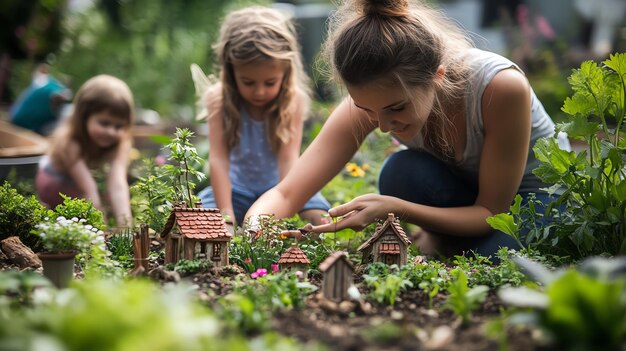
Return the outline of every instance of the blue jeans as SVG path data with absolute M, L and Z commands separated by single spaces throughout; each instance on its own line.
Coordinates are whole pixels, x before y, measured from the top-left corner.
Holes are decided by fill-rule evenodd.
M 474 204 L 478 194 L 478 185 L 469 183 L 458 174 L 452 168 L 428 153 L 412 150 L 402 150 L 391 155 L 384 163 L 379 178 L 379 190 L 382 195 L 389 195 L 408 201 L 434 207 L 455 207 L 470 206 Z M 498 230 L 493 230 L 487 234 L 477 237 L 456 236 L 452 233 L 435 233 L 441 240 L 443 251 L 447 254 L 463 254 L 471 250 L 487 257 L 492 255 L 492 261 L 497 262 L 495 254 L 501 246 L 513 249 L 520 248 L 514 238 Z M 554 200 L 544 192 L 537 192 L 535 197 L 545 205 Z M 526 203 L 530 193 L 520 193 L 523 199 L 522 205 Z
M 237 223 L 242 224 L 246 213 L 252 205 L 264 192 L 259 193 L 255 193 L 245 189 L 233 186 L 232 191 L 232 203 Z M 330 205 L 326 199 L 318 192 L 306 203 L 300 212 L 302 211 L 314 209 L 320 209 L 326 211 L 330 210 Z M 209 186 L 199 192 L 198 195 L 202 202 L 203 207 L 208 208 L 216 208 L 216 203 L 212 187 Z

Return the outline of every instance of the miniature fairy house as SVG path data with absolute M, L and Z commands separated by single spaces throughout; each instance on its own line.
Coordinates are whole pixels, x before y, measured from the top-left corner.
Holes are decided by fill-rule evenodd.
M 282 269 L 287 270 L 302 271 L 304 274 L 306 276 L 310 262 L 306 255 L 296 244 L 297 243 L 292 243 L 291 247 L 288 248 L 281 256 L 278 263 Z
M 353 284 L 354 268 L 345 251 L 336 251 L 328 257 L 320 264 L 319 268 L 323 275 L 322 290 L 323 296 L 327 299 L 339 302 L 348 299 L 348 290 Z
M 411 243 L 400 224 L 396 219 L 393 213 L 389 213 L 386 221 L 378 226 L 374 234 L 356 250 L 363 253 L 363 263 L 378 262 L 382 262 L 389 265 L 396 264 L 400 266 L 407 264 L 407 251 L 408 247 Z
M 214 266 L 219 267 L 228 265 L 228 244 L 232 237 L 226 226 L 220 211 L 215 208 L 201 208 L 201 203 L 196 203 L 196 208 L 187 208 L 183 205 L 174 207 L 161 234 L 161 238 L 166 241 L 165 254 L 165 263 L 175 263 L 182 258 L 189 260 L 205 257 L 211 260 Z

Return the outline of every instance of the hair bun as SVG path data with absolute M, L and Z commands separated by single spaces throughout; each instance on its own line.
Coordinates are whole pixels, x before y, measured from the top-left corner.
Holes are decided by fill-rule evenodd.
M 362 3 L 363 11 L 364 15 L 368 16 L 373 15 L 389 17 L 403 17 L 409 15 L 409 0 L 363 0 Z

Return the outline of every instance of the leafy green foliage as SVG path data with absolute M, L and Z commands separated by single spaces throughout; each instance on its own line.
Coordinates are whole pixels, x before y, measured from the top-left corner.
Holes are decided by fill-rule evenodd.
M 139 223 L 145 223 L 157 232 L 161 232 L 165 225 L 169 213 L 171 209 L 171 202 L 167 199 L 171 198 L 171 189 L 163 179 L 161 179 L 160 167 L 156 166 L 153 160 L 147 159 L 143 159 L 143 170 L 139 171 L 143 174 L 131 187 L 131 201 L 133 209 Z
M 56 217 L 61 216 L 68 218 L 76 218 L 85 219 L 85 222 L 99 229 L 104 229 L 105 226 L 103 213 L 99 210 L 95 208 L 91 202 L 87 200 L 79 198 L 71 198 L 62 194 L 61 195 L 64 200 L 62 203 L 56 206 L 54 210 Z
M 460 316 L 464 325 L 469 323 L 472 311 L 479 307 L 483 303 L 486 298 L 489 287 L 480 284 L 469 289 L 467 276 L 463 270 L 457 268 L 451 271 L 451 274 L 453 278 L 448 287 L 449 294 L 443 307 L 451 310 L 455 313 Z
M 115 233 L 109 237 L 106 242 L 107 249 L 111 252 L 111 259 L 118 261 L 122 266 L 126 268 L 130 268 L 134 266 L 133 238 L 133 234 L 131 229 L 126 229 L 118 233 Z
M 287 271 L 266 275 L 255 280 L 237 281 L 233 293 L 225 297 L 221 302 L 222 314 L 232 327 L 243 331 L 249 334 L 266 330 L 270 327 L 269 322 L 271 312 L 278 310 L 298 309 L 304 307 L 304 300 L 307 295 L 315 291 L 318 288 L 307 281 L 301 281 L 294 272 Z
M 549 270 L 536 263 L 523 259 L 517 261 L 528 272 L 544 272 L 539 275 L 534 273 L 533 277 L 540 277 L 542 286 L 534 289 L 524 287 L 503 289 L 498 293 L 504 302 L 525 309 L 512 315 L 508 320 L 512 323 L 525 322 L 541 329 L 548 335 L 556 348 L 566 350 L 618 350 L 626 347 L 626 278 L 623 274 L 626 264 L 625 259 L 588 258 L 577 270 L 572 268 L 555 272 Z
M 372 289 L 368 295 L 380 303 L 385 303 L 393 306 L 400 292 L 414 285 L 411 281 L 406 278 L 406 270 L 400 270 L 397 265 L 393 265 L 389 266 L 383 263 L 377 262 L 369 265 L 367 274 L 363 275 L 364 281 L 367 286 Z
M 35 301 L 33 305 L 16 308 L 0 309 L 0 348 L 21 351 L 32 350 L 36 345 L 42 349 L 85 350 L 153 350 L 157 351 L 178 350 L 225 350 L 252 349 L 252 343 L 236 333 L 224 333 L 222 322 L 190 295 L 191 289 L 183 285 L 173 285 L 163 288 L 143 280 L 85 280 L 76 282 L 71 289 L 64 291 L 45 291 L 48 298 Z M 254 347 L 265 349 L 300 350 L 298 346 L 281 337 L 255 339 Z
M 206 260 L 198 260 L 200 259 L 193 260 L 181 259 L 175 263 L 170 263 L 164 266 L 166 269 L 176 271 L 181 273 L 184 275 L 188 275 L 200 272 L 203 272 L 209 269 L 212 265 L 210 261 Z
M 216 38 L 219 20 L 231 7 L 260 1 L 215 1 L 193 0 L 178 2 L 162 0 L 139 0 L 135 1 L 108 1 L 83 11 L 65 11 L 63 17 L 63 44 L 56 56 L 55 64 L 52 68 L 78 85 L 98 73 L 108 73 L 124 79 L 133 92 L 138 106 L 155 110 L 167 118 L 192 119 L 192 112 L 185 108 L 194 104 L 193 85 L 187 70 L 191 62 L 198 62 L 203 67 L 211 67 L 211 44 Z M 79 86 L 71 87 L 76 91 Z M 101 60 L 102 56 L 110 59 Z
M 575 93 L 564 101 L 563 109 L 570 117 L 569 121 L 557 124 L 557 130 L 568 133 L 569 137 L 585 141 L 589 148 L 579 153 L 560 149 L 555 138 L 538 140 L 533 149 L 537 158 L 542 163 L 533 172 L 545 182 L 555 184 L 548 189 L 552 193 L 563 193 L 541 213 L 533 200 L 520 209 L 518 200 L 512 207 L 510 215 L 498 215 L 489 220 L 490 224 L 520 240 L 519 233 L 523 230 L 528 232 L 524 246 L 538 249 L 542 252 L 578 258 L 605 253 L 611 254 L 626 253 L 626 140 L 624 136 L 624 117 L 626 113 L 626 54 L 614 54 L 600 66 L 592 61 L 585 61 L 568 79 Z M 546 218 L 550 224 L 538 226 L 536 222 L 545 222 Z
M 17 192 L 6 180 L 0 189 L 0 225 L 0 241 L 12 236 L 17 235 L 24 244 L 32 248 L 36 248 L 38 244 L 39 240 L 37 236 L 31 235 L 31 231 L 35 228 L 35 225 L 43 221 L 44 218 L 52 215 L 51 211 L 44 208 L 34 196 L 25 197 Z
M 242 267 L 249 273 L 255 272 L 258 268 L 264 268 L 271 271 L 271 265 L 277 263 L 282 253 L 290 246 L 290 242 L 285 237 L 281 237 L 281 232 L 288 229 L 287 222 L 283 220 L 276 220 L 273 215 L 260 217 L 259 225 L 255 233 L 244 232 L 239 235 L 235 235 L 229 244 L 229 257 L 232 262 Z
M 186 203 L 189 208 L 195 207 L 195 203 L 198 199 L 193 193 L 195 183 L 192 178 L 203 180 L 206 176 L 200 170 L 204 160 L 198 156 L 197 150 L 191 142 L 194 133 L 186 129 L 177 128 L 174 137 L 163 149 L 171 156 L 167 157 L 172 163 L 160 166 L 156 166 L 153 161 L 144 160 L 146 174 L 141 177 L 131 188 L 132 193 L 146 201 L 133 201 L 140 222 L 146 223 L 153 229 L 158 232 L 162 231 L 173 204 L 178 203 Z
M 182 202 L 186 202 L 188 207 L 193 207 L 196 199 L 192 194 L 196 184 L 189 177 L 194 177 L 201 180 L 206 177 L 203 173 L 197 170 L 194 166 L 203 164 L 204 160 L 198 156 L 197 150 L 191 142 L 191 138 L 195 134 L 188 129 L 183 129 L 177 128 L 174 139 L 166 146 L 170 153 L 169 159 L 172 163 L 163 166 L 163 175 L 168 179 L 170 184 L 173 188 L 174 201 Z

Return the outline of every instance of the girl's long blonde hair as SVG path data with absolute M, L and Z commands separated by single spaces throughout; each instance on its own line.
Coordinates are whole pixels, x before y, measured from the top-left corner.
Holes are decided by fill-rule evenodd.
M 443 104 L 456 100 L 463 95 L 467 84 L 468 70 L 463 58 L 473 44 L 466 34 L 455 24 L 438 11 L 419 1 L 407 0 L 345 0 L 329 20 L 329 33 L 323 48 L 323 54 L 331 69 L 331 77 L 339 78 L 341 83 L 358 86 L 381 78 L 386 79 L 390 85 L 401 85 L 409 94 L 409 89 L 419 87 L 427 88 L 433 86 L 439 65 L 445 66 L 445 75 L 442 81 L 436 85 L 437 93 L 431 116 L 422 132 L 425 141 L 438 151 L 448 155 L 451 150 L 451 141 L 446 138 L 446 129 L 450 127 L 451 122 L 444 113 Z
M 126 83 L 115 77 L 108 75 L 98 75 L 86 81 L 77 92 L 74 101 L 73 111 L 64 124 L 55 133 L 51 151 L 53 159 L 61 159 L 70 142 L 76 142 L 80 147 L 80 157 L 86 161 L 89 166 L 95 166 L 103 162 L 116 151 L 123 140 L 131 140 L 131 130 L 134 119 L 134 101 L 132 93 Z M 126 130 L 120 142 L 108 148 L 100 148 L 91 141 L 87 129 L 87 121 L 92 115 L 106 111 L 112 116 L 120 119 L 126 122 Z
M 271 104 L 265 115 L 267 138 L 273 151 L 277 152 L 281 144 L 289 142 L 292 136 L 291 122 L 298 111 L 304 112 L 303 119 L 307 116 L 310 103 L 310 94 L 308 86 L 308 78 L 303 68 L 302 60 L 293 22 L 278 10 L 259 6 L 253 6 L 232 12 L 225 18 L 220 31 L 219 39 L 213 47 L 220 70 L 221 94 L 209 93 L 206 98 L 208 106 L 222 106 L 222 110 L 208 110 L 208 119 L 223 113 L 227 146 L 231 149 L 239 144 L 241 122 L 240 109 L 243 103 L 242 98 L 238 92 L 232 66 L 267 60 L 280 60 L 288 63 L 278 96 Z

